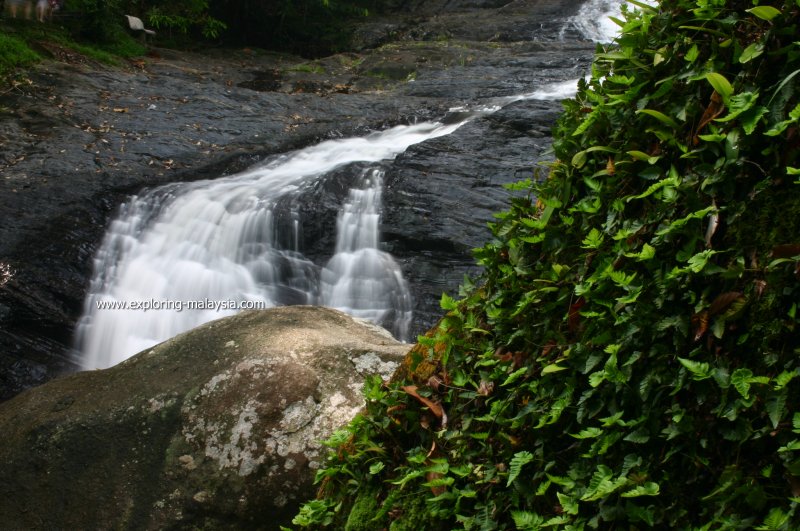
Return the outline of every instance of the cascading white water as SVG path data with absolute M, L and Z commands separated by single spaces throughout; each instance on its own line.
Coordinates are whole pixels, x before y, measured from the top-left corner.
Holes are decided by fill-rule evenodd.
M 334 169 L 356 162 L 374 163 L 392 159 L 414 144 L 453 132 L 468 121 L 520 99 L 563 99 L 575 93 L 577 80 L 569 80 L 519 96 L 499 99 L 472 109 L 459 109 L 459 120 L 446 124 L 429 122 L 407 126 L 400 126 L 364 137 L 330 141 L 275 158 L 267 164 L 218 180 L 167 185 L 133 198 L 122 206 L 116 220 L 110 225 L 94 261 L 94 276 L 75 336 L 85 369 L 109 367 L 144 349 L 208 321 L 229 315 L 249 307 L 266 307 L 282 304 L 325 304 L 380 323 L 404 340 L 411 317 L 411 300 L 404 278 L 393 258 L 378 249 L 381 184 L 382 173 L 376 166 L 368 169 L 339 216 L 336 253 L 322 270 L 302 254 L 299 246 L 298 211 L 289 207 L 290 223 L 278 223 L 276 207 L 297 196 L 305 187 Z
M 378 249 L 380 212 L 382 204 L 383 169 L 371 168 L 362 172 L 361 187 L 351 189 L 348 200 L 338 216 L 336 253 L 321 272 L 321 304 L 341 310 L 354 316 L 378 323 L 392 322 L 392 332 L 396 337 L 406 339 L 412 316 L 411 296 L 402 272 L 391 255 Z

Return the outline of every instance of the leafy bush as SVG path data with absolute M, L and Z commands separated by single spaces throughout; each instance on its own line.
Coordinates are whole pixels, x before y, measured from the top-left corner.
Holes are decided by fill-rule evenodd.
M 354 529 L 367 513 L 371 529 L 405 529 L 417 517 L 417 529 L 800 529 L 800 315 L 800 194 L 799 3 L 795 0 L 753 6 L 750 0 L 668 0 L 655 8 L 634 2 L 641 11 L 625 14 L 617 44 L 598 50 L 589 82 L 581 82 L 576 98 L 568 101 L 553 134 L 556 159 L 545 180 L 514 185 L 522 192 L 492 226 L 495 240 L 476 252 L 485 271 L 478 285 L 465 284 L 460 302 L 443 296 L 444 319 L 411 352 L 391 384 L 373 380 L 366 385 L 367 410 L 329 443 L 335 451 L 320 474 L 320 497 L 296 524 Z M 372 508 L 358 519 L 353 515 L 364 505 Z

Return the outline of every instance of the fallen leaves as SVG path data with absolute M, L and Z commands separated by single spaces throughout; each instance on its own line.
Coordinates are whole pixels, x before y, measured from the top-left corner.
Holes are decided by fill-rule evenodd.
M 438 403 L 418 393 L 418 387 L 414 385 L 401 386 L 402 390 L 428 408 L 433 415 L 439 420 L 443 428 L 447 426 L 447 416 L 442 406 Z

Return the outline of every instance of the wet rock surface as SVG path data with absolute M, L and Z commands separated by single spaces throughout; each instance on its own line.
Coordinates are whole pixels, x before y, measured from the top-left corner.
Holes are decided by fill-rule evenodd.
M 239 171 L 271 154 L 299 148 L 324 139 L 356 135 L 398 124 L 445 117 L 449 108 L 533 90 L 546 83 L 582 76 L 593 48 L 591 43 L 559 40 L 557 28 L 578 6 L 549 0 L 504 2 L 430 1 L 412 15 L 370 20 L 363 29 L 383 46 L 312 61 L 249 50 L 210 51 L 201 55 L 157 49 L 149 56 L 120 67 L 99 66 L 87 60 L 48 60 L 25 74 L 28 80 L 0 95 L 0 259 L 14 274 L 0 290 L 0 400 L 75 368 L 72 340 L 74 326 L 80 315 L 96 249 L 119 204 L 142 189 L 176 181 L 216 178 Z M 527 101 L 471 122 L 452 135 L 416 146 L 387 165 L 384 220 L 384 247 L 395 255 L 412 285 L 417 314 L 415 333 L 434 320 L 441 291 L 453 291 L 473 262 L 468 251 L 487 239 L 486 223 L 503 205 L 505 182 L 528 176 L 548 145 L 547 135 L 559 104 Z M 330 255 L 337 197 L 346 193 L 347 179 L 334 175 L 317 192 L 328 199 L 318 204 L 306 199 L 303 208 L 316 213 L 305 228 L 306 254 L 324 259 Z M 399 8 L 414 9 L 413 2 L 397 2 Z
M 361 386 L 368 375 L 390 376 L 409 347 L 393 340 L 384 330 L 329 309 L 300 306 L 248 312 L 210 323 L 143 352 L 110 369 L 84 372 L 59 378 L 0 404 L 0 429 L 4 435 L 0 451 L 0 511 L 5 529 L 275 529 L 288 524 L 301 502 L 314 496 L 313 478 L 325 455 L 322 441 L 350 420 L 363 405 Z

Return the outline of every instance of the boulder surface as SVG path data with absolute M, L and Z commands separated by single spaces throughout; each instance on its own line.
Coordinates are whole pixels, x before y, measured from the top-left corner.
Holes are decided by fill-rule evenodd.
M 4 440 L 0 450 L 0 509 L 6 529 L 160 529 L 183 528 L 222 529 L 277 529 L 291 520 L 299 503 L 314 495 L 313 477 L 325 454 L 321 442 L 352 418 L 364 404 L 360 389 L 367 374 L 390 375 L 408 348 L 380 328 L 327 308 L 296 306 L 249 312 L 211 322 L 145 351 L 112 368 L 73 374 L 33 388 L 0 405 L 0 430 Z

